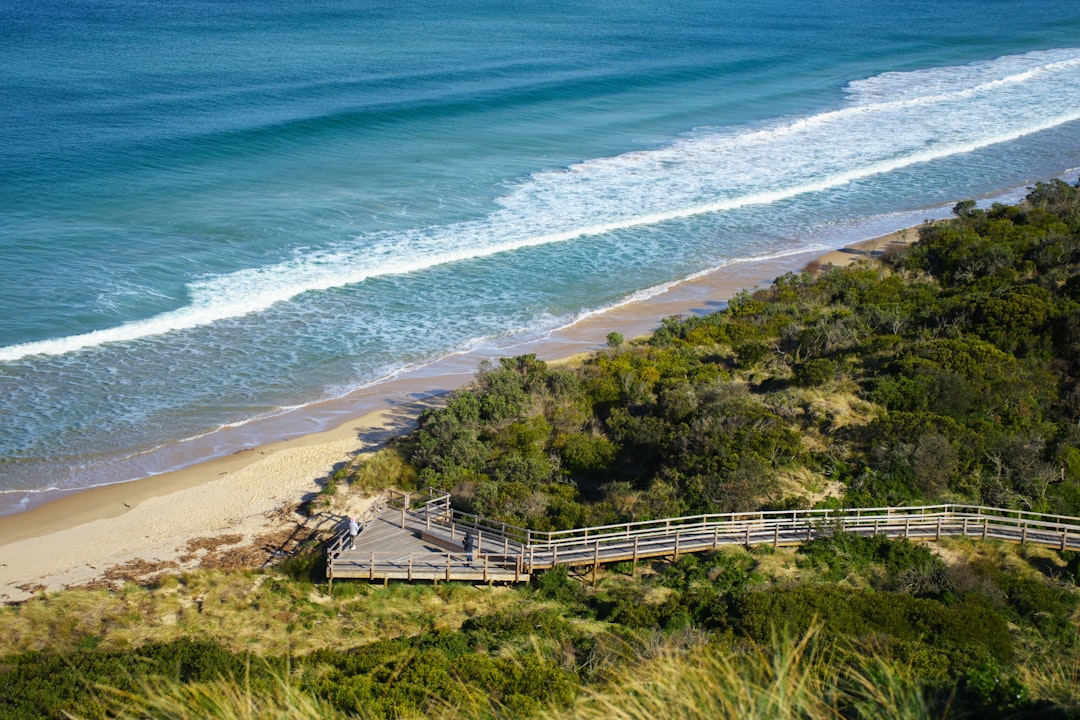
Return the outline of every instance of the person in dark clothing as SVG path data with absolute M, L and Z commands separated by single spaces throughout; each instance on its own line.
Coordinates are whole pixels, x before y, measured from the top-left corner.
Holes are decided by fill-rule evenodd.
M 463 548 L 467 556 L 467 561 L 472 564 L 473 560 L 474 540 L 471 532 L 467 532 L 462 540 Z

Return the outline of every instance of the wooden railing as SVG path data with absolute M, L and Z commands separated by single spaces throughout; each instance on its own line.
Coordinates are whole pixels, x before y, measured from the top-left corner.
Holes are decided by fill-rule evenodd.
M 923 506 L 803 510 L 709 514 L 631 522 L 551 532 L 529 530 L 453 509 L 448 494 L 429 491 L 428 495 L 395 493 L 386 495 L 386 504 L 401 509 L 401 528 L 409 524 L 428 536 L 444 538 L 452 548 L 467 531 L 473 534 L 479 564 L 483 562 L 485 580 L 493 576 L 527 578 L 535 571 L 562 565 L 593 565 L 658 557 L 705 551 L 725 544 L 791 546 L 840 532 L 931 540 L 951 535 L 1045 545 L 1061 549 L 1080 549 L 1080 518 L 970 505 L 948 504 Z M 419 580 L 411 555 L 407 571 L 386 567 L 377 569 L 380 559 L 375 552 L 367 559 L 372 577 L 398 577 Z M 462 556 L 447 554 L 445 578 L 463 576 L 453 569 Z M 424 578 L 437 575 L 424 560 Z
M 471 580 L 486 582 L 520 582 L 528 579 L 523 556 L 519 553 L 508 555 L 489 553 L 474 556 L 471 560 L 463 553 L 450 552 L 441 554 L 411 552 L 404 555 L 400 553 L 372 551 L 359 553 L 357 557 L 344 556 L 336 558 L 336 575 L 373 580 L 377 579 L 426 580 L 430 581 Z
M 380 515 L 387 506 L 390 496 L 384 492 L 377 497 L 361 514 L 356 517 L 361 533 L 369 526 L 374 519 Z M 351 542 L 351 537 L 347 527 L 335 535 L 328 546 L 328 567 L 332 568 L 334 560 L 343 552 L 347 543 Z

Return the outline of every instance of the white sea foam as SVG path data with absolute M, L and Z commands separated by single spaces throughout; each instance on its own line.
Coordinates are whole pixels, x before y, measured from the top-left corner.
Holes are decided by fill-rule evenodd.
M 499 208 L 482 220 L 394 233 L 364 235 L 335 249 L 304 253 L 282 263 L 205 278 L 188 285 L 190 304 L 156 316 L 82 334 L 0 348 L 0 362 L 39 354 L 60 355 L 115 342 L 131 341 L 259 312 L 308 292 L 326 291 L 381 276 L 418 272 L 431 267 L 698 215 L 786 201 L 799 195 L 830 190 L 865 178 L 979 149 L 1080 120 L 1080 48 L 1028 53 L 970 65 L 888 73 L 850 83 L 845 105 L 813 116 L 780 119 L 764 127 L 701 132 L 661 148 L 586 161 L 561 170 L 540 171 L 522 180 L 497 201 Z

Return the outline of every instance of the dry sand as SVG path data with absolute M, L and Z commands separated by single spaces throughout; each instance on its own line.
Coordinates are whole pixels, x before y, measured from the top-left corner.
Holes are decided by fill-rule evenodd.
M 366 391 L 366 397 L 342 401 L 344 415 L 351 408 L 371 408 L 334 429 L 257 447 L 146 479 L 78 492 L 19 514 L 0 518 L 0 603 L 20 602 L 40 592 L 79 586 L 102 586 L 129 579 L 144 581 L 164 572 L 177 572 L 203 565 L 259 566 L 288 551 L 307 535 L 340 525 L 346 513 L 361 510 L 362 498 L 336 512 L 309 517 L 296 512 L 302 502 L 313 498 L 337 467 L 379 447 L 389 437 L 411 429 L 421 409 L 442 393 L 467 383 L 483 357 L 466 355 L 444 361 L 415 376 L 397 379 Z M 533 352 L 545 360 L 561 359 L 602 348 L 610 331 L 630 338 L 651 332 L 664 317 L 705 314 L 720 309 L 738 290 L 763 285 L 784 272 L 799 269 L 816 257 L 810 254 L 732 266 L 677 284 L 660 295 L 588 317 L 542 341 L 512 348 L 512 355 Z M 817 256 L 818 263 L 842 266 L 918 238 L 913 228 Z

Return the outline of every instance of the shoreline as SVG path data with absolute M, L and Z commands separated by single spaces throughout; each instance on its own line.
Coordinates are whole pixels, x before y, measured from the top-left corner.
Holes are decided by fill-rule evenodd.
M 382 446 L 388 438 L 411 430 L 421 410 L 439 397 L 470 382 L 482 360 L 533 353 L 547 362 L 562 361 L 606 347 L 607 333 L 618 332 L 628 339 L 651 333 L 666 317 L 702 315 L 718 311 L 740 290 L 766 285 L 785 272 L 800 270 L 811 262 L 839 266 L 879 254 L 893 244 L 908 244 L 917 239 L 917 228 L 908 228 L 826 252 L 810 251 L 768 260 L 732 264 L 677 283 L 648 298 L 632 301 L 586 317 L 543 338 L 493 352 L 480 350 L 446 358 L 424 368 L 318 405 L 322 425 L 341 417 L 331 428 L 317 427 L 289 439 L 254 446 L 140 479 L 69 492 L 26 510 L 0 517 L 0 603 L 22 602 L 38 592 L 126 579 L 144 580 L 158 574 L 194 568 L 216 552 L 250 546 L 285 527 L 300 527 L 306 520 L 295 508 L 318 493 L 322 483 L 341 465 Z M 321 522 L 333 524 L 342 518 L 328 517 Z

